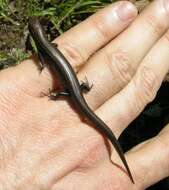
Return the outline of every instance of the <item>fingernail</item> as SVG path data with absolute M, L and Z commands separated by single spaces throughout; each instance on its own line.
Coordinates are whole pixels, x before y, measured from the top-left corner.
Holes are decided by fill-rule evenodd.
M 169 0 L 164 0 L 164 7 L 169 13 Z
M 118 16 L 122 21 L 126 21 L 131 20 L 137 15 L 137 10 L 132 3 L 126 2 L 121 2 L 117 7 L 116 12 Z

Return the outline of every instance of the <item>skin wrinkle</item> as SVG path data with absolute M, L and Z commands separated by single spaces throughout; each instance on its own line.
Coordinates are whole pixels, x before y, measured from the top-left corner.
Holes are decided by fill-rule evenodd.
M 121 86 L 123 86 L 129 83 L 130 79 L 131 80 L 135 70 L 134 69 L 132 66 L 133 61 L 128 57 L 127 53 L 119 51 L 115 51 L 117 52 L 113 52 L 112 57 L 112 67 L 113 69 L 112 74 L 114 74 L 115 70 L 118 74 L 117 75 L 120 80 L 120 81 L 123 85 Z
M 158 76 L 156 75 L 152 69 L 145 66 L 142 66 L 138 72 L 137 73 L 137 78 L 136 76 L 134 81 L 133 79 L 133 83 L 136 89 L 138 87 L 136 86 L 141 86 L 141 88 L 138 88 L 137 95 L 137 97 L 140 101 L 141 99 L 140 103 L 142 106 L 140 107 L 144 106 L 153 100 L 156 94 L 158 89 L 160 86 L 160 80 L 158 80 Z

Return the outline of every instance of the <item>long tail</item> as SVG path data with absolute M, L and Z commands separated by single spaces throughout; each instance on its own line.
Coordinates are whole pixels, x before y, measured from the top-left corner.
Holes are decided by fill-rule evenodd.
M 110 128 L 94 113 L 87 104 L 84 98 L 82 96 L 81 101 L 78 97 L 78 101 L 80 101 L 78 104 L 78 108 L 81 104 L 81 109 L 84 114 L 85 112 L 85 114 L 95 126 L 97 130 L 107 137 L 110 141 L 114 147 L 122 161 L 132 182 L 134 185 L 134 180 L 133 178 L 130 170 L 126 160 L 122 149 L 118 141 Z

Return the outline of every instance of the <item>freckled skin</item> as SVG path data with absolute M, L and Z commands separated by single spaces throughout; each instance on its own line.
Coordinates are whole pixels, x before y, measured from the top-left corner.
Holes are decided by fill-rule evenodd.
M 38 54 L 41 61 L 42 67 L 43 68 L 47 63 L 47 65 L 52 72 L 58 76 L 65 90 L 64 92 L 59 92 L 55 95 L 51 95 L 51 99 L 56 100 L 60 95 L 69 96 L 72 101 L 76 106 L 79 112 L 89 119 L 97 130 L 106 137 L 108 138 L 116 150 L 120 157 L 125 167 L 132 182 L 134 183 L 134 181 L 128 165 L 123 152 L 119 143 L 115 136 L 109 127 L 90 109 L 84 98 L 82 94 L 82 91 L 89 91 L 91 88 L 88 83 L 84 83 L 80 84 L 75 73 L 73 69 L 62 53 L 52 44 L 47 40 L 45 36 L 42 28 L 37 17 L 33 17 L 29 19 L 29 25 L 28 23 L 29 30 L 31 35 L 34 40 L 38 50 Z

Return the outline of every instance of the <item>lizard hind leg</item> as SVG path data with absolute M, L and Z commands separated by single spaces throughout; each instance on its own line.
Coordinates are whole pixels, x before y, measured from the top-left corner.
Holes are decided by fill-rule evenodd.
M 81 90 L 81 91 L 85 93 L 90 91 L 92 89 L 93 85 L 92 83 L 90 86 L 88 79 L 87 81 L 87 77 L 85 77 L 85 81 L 82 81 L 80 86 Z

